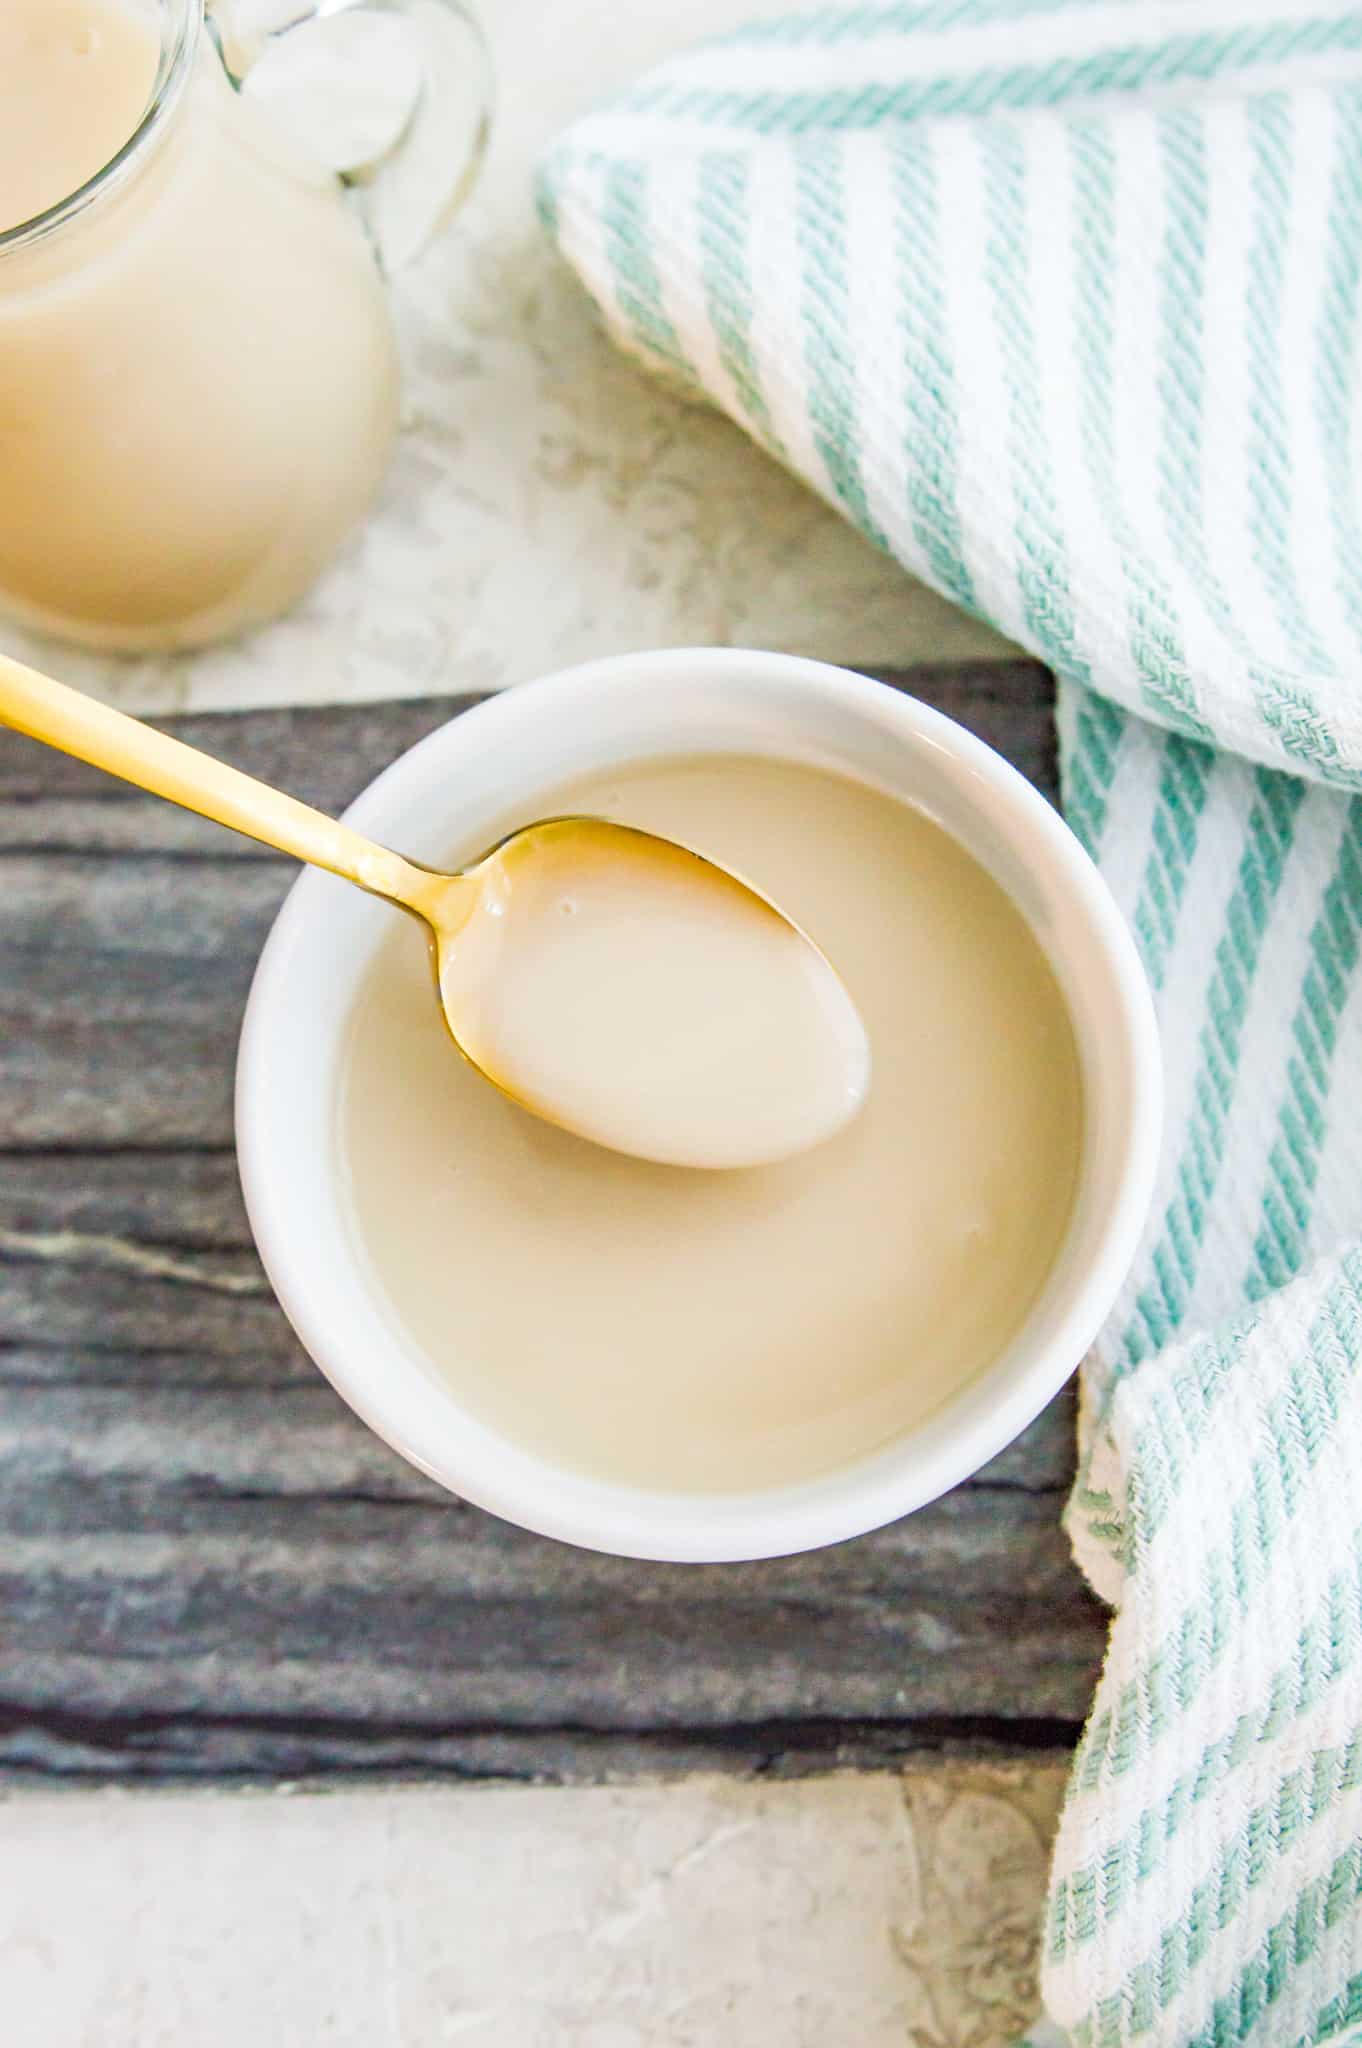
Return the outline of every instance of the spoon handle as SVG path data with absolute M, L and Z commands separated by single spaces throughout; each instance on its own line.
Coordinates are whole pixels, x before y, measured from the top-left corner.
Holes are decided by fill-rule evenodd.
M 0 723 L 307 863 L 318 866 L 423 916 L 434 878 L 429 873 L 289 795 L 10 658 L 0 655 Z

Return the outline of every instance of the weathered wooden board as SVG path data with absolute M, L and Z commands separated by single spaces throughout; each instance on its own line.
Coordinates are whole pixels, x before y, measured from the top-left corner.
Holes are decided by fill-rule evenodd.
M 1073 1455 L 1067 1396 L 976 1481 L 896 1527 L 827 1553 L 759 1565 L 689 1570 L 602 1559 L 530 1537 L 447 1497 L 408 1468 L 350 1415 L 303 1356 L 271 1298 L 250 1245 L 231 1153 L 230 1096 L 235 1039 L 253 961 L 293 870 L 265 852 L 0 733 L 0 1768 L 22 1775 L 297 1775 L 370 1769 L 575 1777 L 704 1763 L 769 1770 L 963 1740 L 999 1747 L 1067 1740 L 1085 1709 L 1100 1653 L 1103 1620 L 1072 1568 L 1058 1518 Z M 427 703 L 174 720 L 176 731 L 327 806 L 340 807 L 383 764 L 459 706 Z M 1051 791 L 1050 682 L 1035 666 L 915 672 L 910 686 L 984 733 Z

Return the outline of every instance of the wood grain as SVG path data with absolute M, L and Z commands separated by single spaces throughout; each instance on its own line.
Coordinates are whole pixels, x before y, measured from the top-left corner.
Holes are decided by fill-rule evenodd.
M 236 1033 L 256 953 L 294 871 L 258 848 L 0 733 L 0 1769 L 22 1777 L 296 1776 L 369 1770 L 574 1778 L 696 1765 L 790 1770 L 947 1743 L 1002 1748 L 1068 1740 L 1084 1711 L 1100 1655 L 1103 1619 L 1072 1568 L 1058 1515 L 1071 1470 L 1072 1415 L 1066 1395 L 979 1478 L 891 1530 L 810 1557 L 749 1566 L 674 1569 L 601 1558 L 527 1536 L 441 1493 L 366 1432 L 310 1366 L 272 1300 L 250 1243 L 231 1154 L 230 1094 Z M 340 808 L 385 763 L 462 706 L 431 702 L 167 721 L 176 732 L 327 807 Z M 912 689 L 975 727 L 1053 793 L 1050 685 L 1042 670 L 1021 662 L 913 673 Z

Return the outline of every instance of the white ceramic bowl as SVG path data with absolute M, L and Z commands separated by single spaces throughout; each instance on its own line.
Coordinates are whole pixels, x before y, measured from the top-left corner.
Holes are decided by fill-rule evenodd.
M 1064 1383 L 1095 1335 L 1132 1260 L 1152 1189 L 1161 1116 L 1160 1054 L 1149 993 L 1126 926 L 1090 860 L 1049 804 L 995 752 L 931 708 L 846 670 L 765 652 L 673 649 L 596 662 L 497 696 L 437 731 L 382 773 L 347 814 L 353 825 L 419 859 L 437 862 L 455 830 L 475 840 L 513 807 L 532 820 L 544 794 L 573 776 L 648 757 L 743 751 L 828 767 L 921 807 L 966 845 L 1014 898 L 1047 953 L 1069 1008 L 1081 1060 L 1087 1118 L 1084 1157 L 1072 1223 L 1052 1274 L 1026 1325 L 997 1361 L 902 1439 L 851 1466 L 797 1487 L 703 1496 L 655 1493 L 605 1483 L 540 1459 L 467 1413 L 395 1320 L 358 1253 L 342 1192 L 336 1124 L 337 1067 L 345 1021 L 370 961 L 396 912 L 331 877 L 306 871 L 287 899 L 260 960 L 243 1028 L 237 1086 L 237 1138 L 247 1206 L 265 1268 L 300 1339 L 341 1395 L 396 1450 L 456 1493 L 533 1530 L 599 1550 L 674 1561 L 718 1561 L 784 1554 L 858 1535 L 928 1502 L 984 1464 L 1020 1432 Z

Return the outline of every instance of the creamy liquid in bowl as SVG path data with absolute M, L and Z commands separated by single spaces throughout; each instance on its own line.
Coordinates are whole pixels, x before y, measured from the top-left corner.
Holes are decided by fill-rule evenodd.
M 650 1165 L 568 1137 L 505 1100 L 453 1054 L 431 997 L 430 969 L 414 933 L 397 925 L 375 959 L 347 1026 L 338 1134 L 358 1255 L 369 1262 L 396 1319 L 458 1401 L 487 1424 L 553 1461 L 619 1483 L 666 1489 L 727 1490 L 797 1483 L 866 1455 L 923 1419 L 996 1358 L 1021 1328 L 1053 1265 L 1071 1214 L 1082 1145 L 1082 1093 L 1072 1029 L 1051 969 L 1019 910 L 973 858 L 928 818 L 878 793 L 820 770 L 758 759 L 721 757 L 637 765 L 545 795 L 537 810 L 600 814 L 682 841 L 748 878 L 809 932 L 840 972 L 869 1034 L 873 1081 L 862 1114 L 818 1149 L 768 1167 L 711 1174 Z M 479 850 L 452 844 L 451 863 Z

